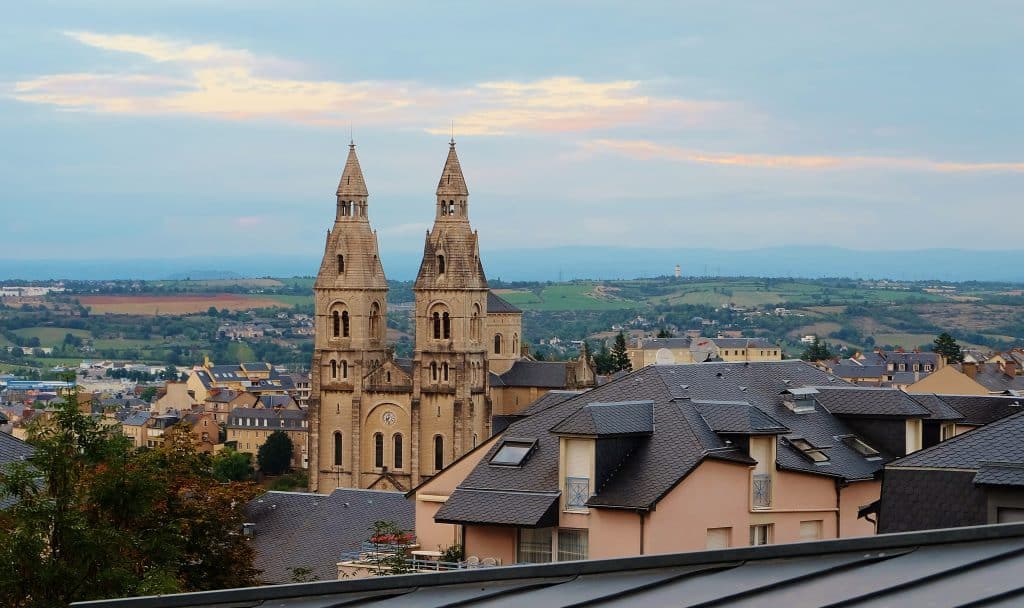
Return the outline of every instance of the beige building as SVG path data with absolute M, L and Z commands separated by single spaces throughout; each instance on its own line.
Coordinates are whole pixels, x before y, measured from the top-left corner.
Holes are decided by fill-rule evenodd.
M 174 382 L 168 381 L 165 385 L 165 391 L 163 395 L 154 400 L 151 407 L 151 411 L 155 415 L 177 414 L 182 415 L 191 412 L 193 408 L 199 404 L 190 388 L 186 382 Z
M 650 365 L 661 364 L 683 364 L 713 361 L 775 361 L 784 359 L 781 348 L 761 338 L 730 338 L 724 337 L 712 338 L 696 336 L 696 337 L 664 338 L 639 338 L 626 350 L 634 370 Z
M 291 439 L 293 446 L 292 468 L 306 468 L 308 463 L 308 446 L 309 426 L 306 412 L 298 410 L 252 408 L 237 408 L 231 412 L 226 428 L 227 433 L 226 442 L 235 442 L 236 451 L 250 454 L 254 463 L 259 450 L 273 431 L 282 431 Z
M 480 259 L 478 235 L 470 226 L 468 188 L 452 141 L 435 194 L 434 223 L 425 240 L 423 257 L 415 284 L 415 345 L 412 360 L 395 360 L 386 347 L 387 282 L 379 257 L 377 238 L 368 221 L 368 192 L 353 144 L 350 149 L 336 194 L 336 218 L 327 236 L 323 260 L 314 287 L 316 313 L 310 401 L 310 489 L 326 493 L 337 487 L 407 489 L 436 473 L 490 435 L 492 409 L 488 381 L 492 360 L 496 369 L 507 370 L 520 355 L 521 312 L 490 292 Z
M 292 375 L 279 372 L 274 366 L 266 362 L 254 362 L 235 364 L 216 365 L 207 358 L 202 365 L 195 366 L 190 372 L 186 382 L 195 397 L 199 401 L 205 401 L 215 389 L 224 389 L 240 392 L 249 392 L 259 395 L 279 395 L 290 394 L 299 400 L 307 389 L 296 388 Z

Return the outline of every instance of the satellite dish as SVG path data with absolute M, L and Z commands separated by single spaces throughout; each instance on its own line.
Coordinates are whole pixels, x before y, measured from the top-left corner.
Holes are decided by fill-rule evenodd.
M 669 349 L 661 348 L 656 351 L 655 358 L 655 365 L 672 365 L 676 363 L 673 353 Z
M 718 349 L 712 340 L 702 337 L 698 337 L 691 342 L 691 354 L 694 362 L 699 363 L 706 362 L 718 355 Z

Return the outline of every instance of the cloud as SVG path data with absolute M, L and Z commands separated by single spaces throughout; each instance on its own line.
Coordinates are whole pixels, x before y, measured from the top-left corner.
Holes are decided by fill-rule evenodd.
M 644 94 L 645 83 L 631 80 L 595 82 L 568 75 L 526 82 L 506 81 L 485 82 L 445 91 L 417 82 L 387 81 L 337 81 L 281 77 L 275 74 L 303 71 L 279 59 L 257 55 L 247 50 L 148 36 L 71 31 L 64 34 L 83 45 L 117 53 L 141 56 L 154 63 L 143 72 L 103 73 L 86 72 L 45 75 L 15 83 L 10 95 L 21 102 L 43 104 L 66 110 L 144 115 L 178 114 L 238 120 L 271 119 L 312 124 L 360 124 L 423 129 L 431 133 L 449 133 L 449 123 L 438 117 L 453 117 L 458 135 L 498 135 L 526 132 L 582 132 L 636 124 L 697 126 L 741 111 L 730 103 L 669 98 Z
M 777 169 L 810 170 L 885 169 L 958 173 L 963 172 L 1024 172 L 1024 162 L 964 162 L 940 161 L 924 158 L 872 156 L 779 155 L 736 153 L 720 153 L 688 149 L 646 140 L 622 140 L 598 139 L 581 144 L 584 154 L 595 154 L 609 152 L 640 160 L 656 159 L 687 163 Z

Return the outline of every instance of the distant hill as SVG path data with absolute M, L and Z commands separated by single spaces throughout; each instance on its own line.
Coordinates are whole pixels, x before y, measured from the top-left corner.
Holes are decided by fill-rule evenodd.
M 740 250 L 679 248 L 675 249 L 622 248 L 599 246 L 504 250 L 486 250 L 482 252 L 488 276 L 507 281 L 593 279 L 614 279 L 672 275 L 676 264 L 681 265 L 684 276 L 843 277 L 871 279 L 963 281 L 1024 281 L 1024 250 L 983 251 L 950 249 L 866 251 L 820 246 L 803 246 Z M 319 268 L 319 257 L 303 255 L 262 256 L 102 260 L 0 260 L 0 279 L 124 279 L 219 278 L 314 275 Z M 406 281 L 415 277 L 420 259 L 419 252 L 383 252 L 381 257 L 389 278 Z

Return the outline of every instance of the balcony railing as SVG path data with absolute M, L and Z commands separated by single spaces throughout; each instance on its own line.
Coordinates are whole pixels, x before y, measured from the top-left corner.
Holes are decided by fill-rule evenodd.
M 752 503 L 754 508 L 770 508 L 772 500 L 772 480 L 771 475 L 754 473 L 752 477 Z
M 574 477 L 568 477 L 566 480 L 566 499 L 565 504 L 567 508 L 581 509 L 586 507 L 586 503 L 590 496 L 590 486 L 588 478 Z

